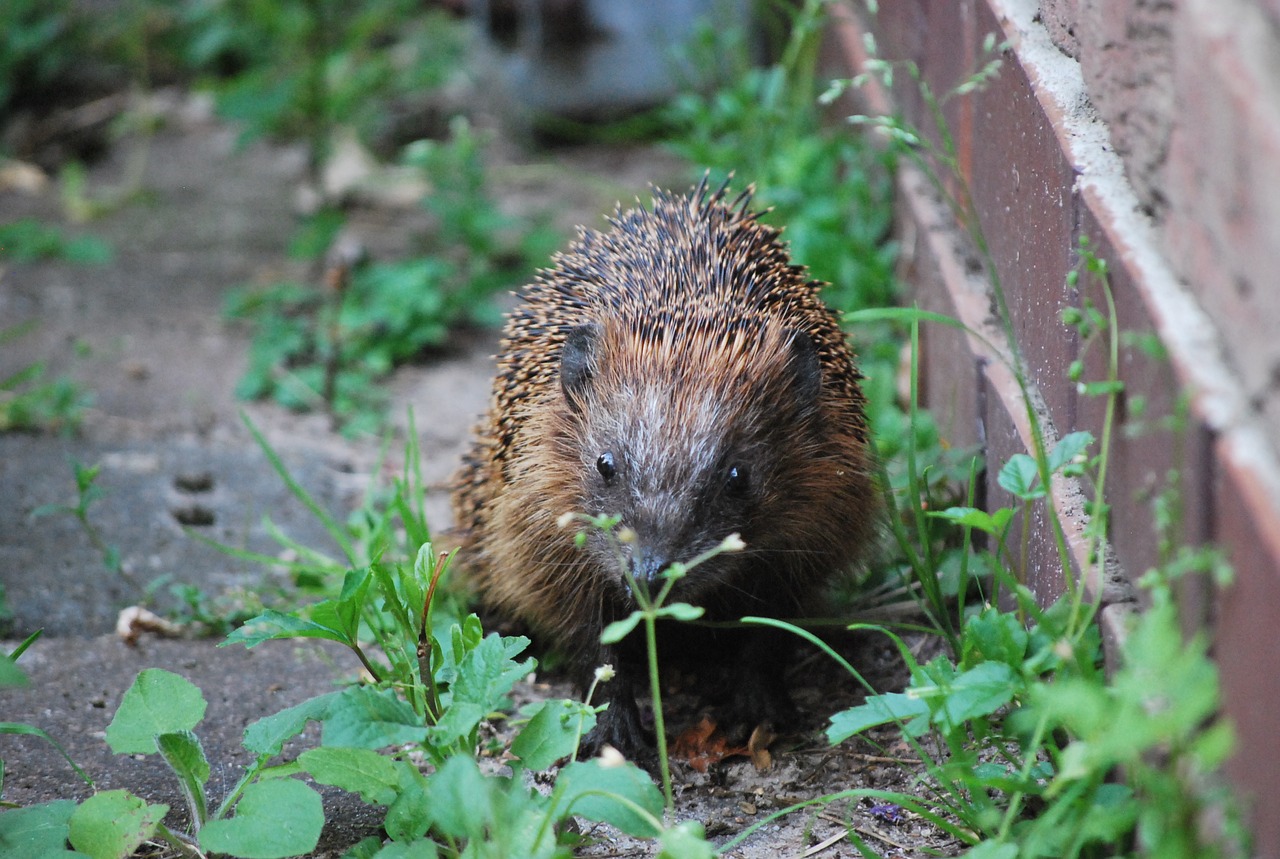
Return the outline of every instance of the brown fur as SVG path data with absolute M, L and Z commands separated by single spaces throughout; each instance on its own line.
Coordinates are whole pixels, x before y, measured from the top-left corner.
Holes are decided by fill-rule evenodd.
M 777 233 L 746 210 L 747 194 L 729 204 L 723 190 L 709 194 L 705 182 L 685 197 L 656 192 L 653 207 L 614 215 L 609 233 L 585 231 L 529 286 L 506 324 L 490 406 L 455 482 L 454 508 L 465 546 L 460 560 L 487 605 L 523 620 L 567 650 L 583 673 L 611 654 L 599 652 L 601 626 L 634 608 L 612 544 L 598 533 L 581 549 L 556 521 L 564 512 L 619 513 L 639 537 L 626 558 L 638 575 L 656 571 L 643 565 L 687 561 L 735 531 L 747 542 L 746 552 L 719 557 L 681 582 L 672 597 L 704 605 L 712 616 L 731 620 L 743 614 L 794 615 L 831 575 L 861 559 L 872 541 L 879 509 L 859 378 L 844 335 L 802 267 L 792 266 Z M 618 476 L 606 482 L 597 460 L 606 452 L 617 460 Z M 726 482 L 732 468 L 748 488 Z

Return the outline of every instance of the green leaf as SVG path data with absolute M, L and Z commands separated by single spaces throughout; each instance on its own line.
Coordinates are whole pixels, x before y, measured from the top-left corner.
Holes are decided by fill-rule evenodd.
M 1123 784 L 1108 783 L 1099 785 L 1094 795 L 1092 805 L 1087 809 L 1081 809 L 1084 822 L 1082 834 L 1100 843 L 1117 843 L 1133 830 L 1139 809 L 1131 787 Z
M 342 637 L 333 639 L 352 647 L 356 643 L 359 629 L 360 614 L 365 594 L 370 580 L 366 578 L 363 587 L 353 599 L 341 598 L 334 600 L 326 600 L 313 604 L 307 611 L 307 621 L 325 630 L 336 630 Z M 327 637 L 323 635 L 305 635 L 301 637 Z
M 990 840 L 981 843 L 966 853 L 962 854 L 965 859 L 1017 859 L 1019 852 L 1019 847 L 1015 844 Z
M 687 622 L 700 618 L 705 612 L 704 608 L 691 605 L 687 603 L 678 602 L 665 605 L 656 612 L 656 616 L 674 618 L 675 620 Z
M 69 832 L 69 821 L 78 806 L 74 800 L 57 800 L 36 805 L 0 812 L 0 854 L 9 859 L 36 859 L 65 849 Z
M 279 754 L 285 742 L 303 731 L 308 720 L 324 721 L 333 705 L 344 692 L 332 692 L 309 699 L 299 704 L 253 722 L 245 730 L 243 742 L 245 748 L 259 755 L 272 755 Z
M 439 854 L 435 843 L 427 839 L 421 838 L 408 842 L 393 842 L 383 847 L 374 855 L 373 859 L 435 859 Z
M 85 771 L 77 765 L 64 748 L 50 735 L 40 728 L 24 723 L 16 723 L 0 722 L 0 734 L 10 734 L 36 736 L 50 743 L 63 757 L 86 785 L 93 786 L 93 781 Z
M 199 840 L 201 846 L 206 852 L 225 853 L 245 859 L 279 859 L 308 853 L 316 848 L 324 823 L 324 813 L 320 795 L 307 785 L 292 778 L 253 782 L 247 787 L 235 807 L 235 817 L 211 821 L 200 830 Z
M 346 222 L 346 214 L 339 210 L 331 207 L 323 207 L 313 214 L 304 218 L 298 223 L 288 244 L 287 253 L 292 260 L 310 260 L 322 258 L 332 245 L 334 238 Z
M 444 835 L 454 838 L 466 838 L 483 831 L 494 819 L 492 785 L 497 781 L 487 779 L 481 774 L 474 759 L 466 755 L 451 756 L 429 779 L 427 789 L 428 801 L 423 804 L 423 814 L 429 809 L 432 824 Z
M 930 710 L 928 703 L 920 698 L 902 693 L 888 693 L 869 697 L 864 704 L 832 715 L 826 733 L 830 744 L 835 745 L 856 734 L 873 727 L 892 722 L 907 722 L 908 734 L 918 736 L 927 729 L 927 720 Z
M 1084 396 L 1100 396 L 1118 394 L 1122 393 L 1125 386 L 1122 381 L 1096 381 L 1087 383 L 1079 387 L 1081 392 Z
M 375 836 L 367 836 L 348 848 L 341 859 L 373 859 L 382 849 L 382 839 Z
M 605 644 L 614 644 L 619 642 L 634 630 L 642 618 L 641 612 L 635 610 L 631 615 L 621 620 L 612 622 L 605 627 L 601 635 L 601 641 Z
M 1001 662 L 1019 668 L 1026 656 L 1030 635 L 1017 616 L 994 607 L 988 607 L 981 614 L 971 617 L 965 626 L 963 641 L 963 664 L 967 667 L 972 667 L 983 661 Z
M 523 651 L 528 645 L 528 639 L 521 637 L 501 637 L 495 633 L 486 637 L 464 657 L 459 666 L 458 675 L 450 687 L 451 699 L 441 719 L 431 733 L 445 743 L 469 735 L 484 717 L 505 705 L 506 697 L 515 683 L 533 671 L 537 663 L 531 658 L 517 664 L 512 657 Z
M 433 824 L 433 805 L 427 785 L 424 780 L 419 779 L 405 788 L 388 808 L 383 824 L 388 835 L 397 842 L 412 843 L 424 837 Z M 463 802 L 466 807 L 488 797 L 482 793 L 469 796 Z M 483 824 L 487 818 L 477 818 Z
M 985 662 L 955 677 L 948 686 L 943 688 L 944 696 L 942 707 L 934 715 L 934 720 L 945 732 L 957 727 L 966 720 L 989 715 L 1012 700 L 1016 687 L 1016 676 L 1013 668 L 1008 664 L 997 662 Z M 918 694 L 927 695 L 927 690 L 917 689 Z
M 28 685 L 28 680 L 24 672 L 16 666 L 15 662 L 7 656 L 0 654 L 0 687 L 18 687 Z
M 579 739 L 594 727 L 597 715 L 591 706 L 575 701 L 562 699 L 547 701 L 533 716 L 512 743 L 511 751 L 527 769 L 538 771 L 547 769 L 560 759 L 566 757 L 576 751 Z
M 359 748 L 322 747 L 307 751 L 298 757 L 299 764 L 319 783 L 336 786 L 353 793 L 358 793 L 363 801 L 369 804 L 387 806 L 394 802 L 401 790 L 402 775 L 398 768 L 403 765 L 371 749 Z
M 423 743 L 428 735 L 422 718 L 406 703 L 389 690 L 379 690 L 366 686 L 356 686 L 343 691 L 331 704 L 323 723 L 322 743 L 327 746 L 345 746 L 358 748 L 377 749 L 392 745 Z
M 15 662 L 40 638 L 43 633 L 43 629 L 41 628 L 30 634 L 11 651 L 8 655 L 8 659 Z M 0 332 L 0 342 L 3 342 L 2 338 L 3 332 Z
M 190 731 L 161 734 L 155 739 L 158 750 L 177 777 L 182 794 L 197 828 L 207 820 L 207 800 L 204 786 L 210 775 L 210 767 L 198 737 Z
M 999 485 L 1018 498 L 1024 500 L 1033 500 L 1044 496 L 1045 492 L 1043 487 L 1038 485 L 1038 468 L 1034 459 L 1026 454 L 1014 454 L 1000 471 L 998 477 Z
M 287 614 L 269 608 L 262 614 L 248 621 L 242 626 L 231 633 L 219 646 L 224 646 L 235 643 L 241 643 L 250 648 L 269 640 L 297 638 L 317 638 L 335 641 L 352 647 L 355 640 L 342 629 L 305 619 L 291 613 Z
M 609 824 L 630 835 L 643 838 L 653 838 L 660 834 L 663 809 L 662 794 L 645 773 L 633 764 L 607 765 L 598 760 L 571 763 L 560 771 L 553 794 L 553 804 L 562 812 Z
M 658 859 L 712 859 L 716 854 L 715 848 L 705 840 L 705 831 L 701 823 L 691 820 L 686 820 L 669 829 L 664 830 L 659 836 L 661 851 L 658 855 Z
M 916 308 L 896 307 L 875 307 L 851 311 L 844 314 L 844 322 L 852 324 L 858 324 L 885 321 L 908 323 L 923 321 L 933 322 L 967 331 L 972 331 L 965 324 L 956 318 L 937 313 Z
M 1083 453 L 1094 441 L 1093 435 L 1086 431 L 1077 431 L 1069 434 L 1061 438 L 1047 459 L 1050 471 L 1055 473 Z
M 997 537 L 1001 535 L 1013 515 L 1013 510 L 1009 508 L 1000 508 L 991 514 L 977 508 L 962 506 L 956 506 L 940 511 L 929 511 L 928 516 L 950 521 L 959 526 L 974 528 Z
M 1200 769 L 1207 772 L 1216 770 L 1225 763 L 1234 749 L 1236 740 L 1234 728 L 1230 722 L 1223 722 L 1205 728 L 1195 740 L 1190 750 Z
M 157 752 L 156 737 L 162 734 L 193 730 L 203 718 L 207 706 L 199 688 L 177 674 L 160 669 L 144 669 L 124 695 L 115 716 L 106 731 L 106 741 L 116 754 L 151 754 Z
M 152 837 L 168 810 L 168 806 L 163 804 L 150 805 L 126 790 L 113 790 L 95 794 L 83 802 L 70 816 L 68 839 L 76 850 L 95 859 L 122 859 L 131 855 L 145 841 Z

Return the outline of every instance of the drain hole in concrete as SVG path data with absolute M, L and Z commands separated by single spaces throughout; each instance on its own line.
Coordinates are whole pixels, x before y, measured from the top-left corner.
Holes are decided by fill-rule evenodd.
M 214 479 L 211 473 L 206 471 L 180 473 L 174 477 L 174 488 L 181 493 L 190 494 L 204 493 L 212 490 L 214 486 Z
M 212 510 L 201 505 L 189 505 L 171 509 L 171 513 L 180 524 L 188 526 L 201 527 L 212 526 L 215 522 L 215 516 Z

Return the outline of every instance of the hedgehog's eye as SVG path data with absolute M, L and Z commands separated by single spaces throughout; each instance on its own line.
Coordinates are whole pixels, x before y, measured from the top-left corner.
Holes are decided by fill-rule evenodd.
M 742 465 L 735 465 L 728 469 L 725 479 L 725 490 L 730 496 L 740 497 L 746 495 L 750 486 L 748 469 Z
M 616 467 L 614 457 L 611 452 L 606 451 L 599 456 L 596 462 L 596 467 L 603 479 L 607 482 L 611 482 L 616 474 Z

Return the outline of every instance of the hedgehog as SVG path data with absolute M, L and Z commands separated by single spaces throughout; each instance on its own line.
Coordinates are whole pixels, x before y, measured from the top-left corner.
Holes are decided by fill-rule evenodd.
M 588 753 L 608 744 L 638 760 L 650 749 L 635 700 L 645 678 L 635 634 L 614 647 L 600 644 L 602 628 L 637 608 L 629 580 L 655 591 L 672 562 L 686 563 L 737 533 L 746 549 L 716 555 L 678 580 L 668 599 L 701 606 L 708 621 L 734 621 L 746 615 L 797 617 L 812 609 L 834 576 L 866 559 L 882 512 L 858 371 L 845 336 L 804 268 L 792 263 L 778 231 L 750 209 L 752 187 L 730 200 L 727 183 L 712 191 L 705 178 L 685 195 L 654 189 L 652 206 L 616 210 L 605 233 L 584 229 L 523 291 L 504 328 L 490 404 L 453 484 L 453 506 L 461 543 L 460 562 L 487 609 L 523 623 L 566 656 L 576 681 L 585 688 L 598 665 L 613 664 L 616 677 L 603 687 L 607 707 L 583 746 Z M 784 681 L 788 648 L 777 631 L 726 624 L 663 624 L 662 660 L 677 654 L 708 670 L 723 726 L 786 725 L 796 714 Z M 567 512 L 615 516 L 628 539 L 598 529 L 586 531 L 585 544 L 562 525 Z

